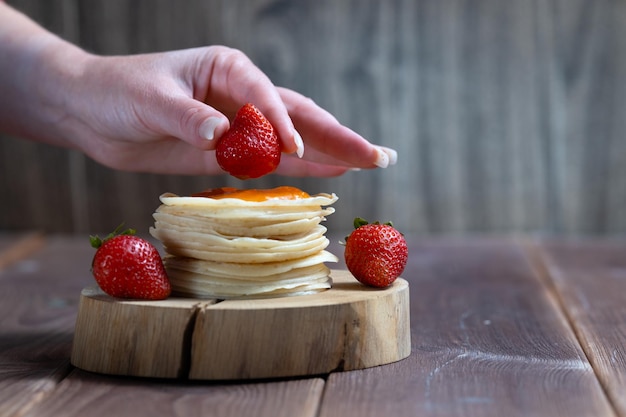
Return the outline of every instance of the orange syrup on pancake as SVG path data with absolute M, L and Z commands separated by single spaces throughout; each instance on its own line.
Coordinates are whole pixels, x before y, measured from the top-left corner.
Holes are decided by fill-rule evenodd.
M 287 186 L 281 186 L 271 189 L 248 189 L 244 190 L 232 187 L 222 187 L 208 190 L 192 194 L 192 197 L 201 197 L 217 199 L 232 198 L 252 202 L 260 202 L 272 199 L 287 200 L 293 200 L 309 198 L 309 194 L 295 187 Z

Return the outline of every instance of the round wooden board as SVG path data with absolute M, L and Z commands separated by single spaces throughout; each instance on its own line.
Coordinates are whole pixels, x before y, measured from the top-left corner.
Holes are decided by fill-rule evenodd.
M 73 365 L 84 370 L 107 374 L 167 378 L 185 378 L 199 380 L 223 380 L 269 378 L 325 374 L 334 371 L 360 369 L 395 362 L 410 355 L 409 294 L 407 281 L 400 278 L 386 289 L 369 288 L 358 283 L 347 270 L 332 270 L 333 288 L 321 293 L 301 296 L 247 300 L 204 300 L 172 297 L 162 301 L 127 301 L 109 297 L 97 288 L 85 288 L 81 295 L 71 359 Z

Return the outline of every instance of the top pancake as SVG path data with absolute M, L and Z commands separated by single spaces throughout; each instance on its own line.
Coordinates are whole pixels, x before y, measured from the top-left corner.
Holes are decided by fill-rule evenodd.
M 263 201 L 250 201 L 234 198 L 217 198 L 199 197 L 182 197 L 172 193 L 165 193 L 160 196 L 161 202 L 168 206 L 183 206 L 206 209 L 214 207 L 219 208 L 230 207 L 253 208 L 251 209 L 274 207 L 279 207 L 282 209 L 294 208 L 327 206 L 333 204 L 339 198 L 334 194 L 330 194 L 322 193 L 305 198 L 285 199 L 270 199 Z

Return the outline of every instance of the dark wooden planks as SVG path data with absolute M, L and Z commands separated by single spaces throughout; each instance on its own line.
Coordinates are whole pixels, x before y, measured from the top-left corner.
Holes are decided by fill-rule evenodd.
M 626 416 L 626 346 L 626 241 L 620 240 L 588 240 L 580 241 L 573 240 L 568 242 L 545 241 L 542 248 L 543 259 L 550 277 L 557 290 L 564 308 L 599 379 L 620 415 Z
M 76 370 L 59 385 L 54 394 L 36 406 L 24 417 L 42 417 L 63 415 L 69 417 L 105 417 L 114 415 L 119 417 L 162 416 L 178 416 L 182 417 L 207 416 L 229 417 L 246 416 L 289 417 L 294 416 L 315 417 L 325 381 L 319 378 L 255 383 L 249 382 L 222 385 L 218 384 L 196 384 L 180 381 L 164 381 L 145 379 L 117 378 L 97 375 Z
M 68 362 L 78 291 L 92 282 L 88 271 L 92 251 L 83 240 L 52 237 L 41 251 L 10 265 L 0 275 L 0 415 L 50 416 L 55 415 L 112 415 L 263 415 L 346 416 L 355 415 L 460 415 L 475 416 L 506 415 L 581 415 L 608 416 L 615 415 L 558 305 L 569 299 L 566 310 L 615 406 L 620 408 L 623 333 L 622 314 L 623 242 L 548 244 L 527 253 L 527 245 L 507 240 L 410 239 L 411 259 L 404 275 L 411 283 L 412 331 L 412 357 L 394 364 L 362 371 L 331 374 L 326 384 L 319 378 L 238 384 L 200 383 L 107 377 L 70 369 Z M 563 298 L 559 301 L 544 279 L 546 270 Z M 544 252 L 546 268 L 537 261 Z
M 90 282 L 89 263 L 92 250 L 84 240 L 79 241 L 47 237 L 45 247 L 27 257 L 15 261 L 0 272 L 0 416 L 20 415 L 52 391 L 56 384 L 70 371 L 69 358 L 79 292 L 84 285 Z
M 436 416 L 559 416 L 566 415 L 589 416 L 613 416 L 613 411 L 585 356 L 558 305 L 541 278 L 528 263 L 523 247 L 506 240 L 468 240 L 443 239 L 426 241 L 410 241 L 411 256 L 404 277 L 410 282 L 411 302 L 412 353 L 409 358 L 391 365 L 354 372 L 331 374 L 328 379 L 320 415 L 324 417 L 353 415 Z

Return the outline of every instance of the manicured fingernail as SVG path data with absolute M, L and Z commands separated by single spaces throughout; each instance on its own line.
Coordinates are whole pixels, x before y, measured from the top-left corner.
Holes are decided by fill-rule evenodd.
M 215 133 L 216 129 L 222 122 L 221 118 L 214 117 L 210 117 L 204 121 L 199 128 L 199 132 L 200 136 L 209 141 L 215 139 Z
M 296 148 L 296 153 L 299 158 L 302 158 L 304 154 L 304 145 L 303 140 L 301 136 L 298 131 L 294 129 L 294 139 L 297 149 Z
M 375 165 L 381 168 L 385 168 L 389 165 L 389 161 L 390 159 L 388 154 L 382 149 L 378 147 L 376 147 L 377 155 L 377 157 L 375 161 Z
M 397 163 L 398 155 L 396 150 L 389 148 L 381 146 L 379 148 L 388 155 L 389 159 L 389 161 L 388 165 L 394 165 Z

